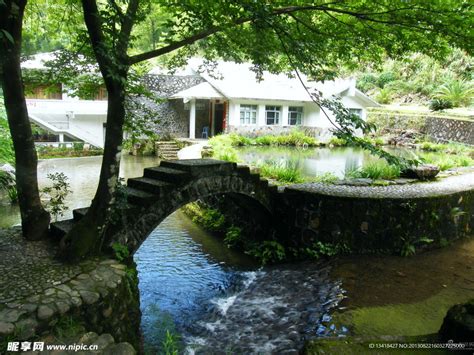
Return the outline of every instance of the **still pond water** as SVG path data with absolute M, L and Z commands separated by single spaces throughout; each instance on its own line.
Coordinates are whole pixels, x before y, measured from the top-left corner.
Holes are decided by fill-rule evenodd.
M 349 333 L 360 335 L 415 335 L 433 332 L 439 328 L 444 314 L 450 305 L 474 297 L 474 281 L 471 276 L 474 263 L 474 243 L 470 241 L 414 258 L 380 257 L 342 258 L 331 263 L 315 262 L 260 268 L 244 255 L 227 250 L 220 241 L 193 224 L 182 212 L 176 211 L 153 231 L 135 255 L 139 273 L 143 330 L 146 348 L 152 353 L 159 352 L 168 329 L 172 334 L 181 333 L 180 341 L 182 352 L 205 354 L 218 352 L 241 353 L 267 353 L 296 352 L 308 338 L 329 335 L 342 336 Z M 281 149 L 277 153 L 265 150 L 241 152 L 247 161 L 253 162 L 259 159 L 280 159 L 297 163 L 306 174 L 330 172 L 340 176 L 344 171 L 359 166 L 367 157 L 361 151 L 337 149 L 333 150 L 321 149 L 300 152 Z M 70 178 L 72 193 L 67 202 L 71 210 L 89 204 L 97 186 L 101 157 L 41 161 L 38 166 L 40 186 L 48 185 L 47 173 L 62 171 Z M 157 159 L 127 156 L 122 160 L 121 177 L 128 178 L 142 175 L 143 168 L 159 164 Z M 3 204 L 0 208 L 0 227 L 7 227 L 19 222 L 18 208 Z M 396 320 L 389 324 L 385 321 L 388 315 Z

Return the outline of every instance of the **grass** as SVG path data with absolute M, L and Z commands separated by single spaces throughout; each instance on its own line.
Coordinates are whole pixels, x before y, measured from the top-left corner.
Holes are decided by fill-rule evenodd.
M 382 160 L 377 160 L 372 162 L 371 162 L 360 168 L 347 172 L 345 176 L 352 178 L 367 178 L 376 180 L 385 179 L 394 179 L 400 177 L 401 171 L 400 167 L 395 165 L 389 165 L 386 161 Z
M 424 153 L 420 154 L 420 158 L 426 163 L 436 165 L 440 168 L 441 171 L 447 170 L 452 168 L 461 167 L 474 166 L 474 159 L 466 155 L 443 154 L 435 153 Z
M 271 179 L 276 180 L 283 183 L 301 183 L 305 181 L 305 180 L 300 171 L 295 167 L 290 167 L 274 162 L 269 162 L 271 163 L 266 163 L 259 166 L 260 170 L 260 176 Z
M 321 183 L 332 184 L 339 180 L 339 179 L 335 174 L 328 172 L 323 174 L 314 176 L 314 177 L 308 179 L 308 182 Z
M 266 135 L 255 138 L 249 138 L 234 133 L 215 136 L 210 139 L 209 143 L 212 147 L 225 145 L 234 147 L 251 145 L 270 146 L 294 146 L 298 147 L 303 146 L 311 147 L 318 146 L 321 144 L 313 137 L 309 136 L 303 131 L 295 129 L 288 134 L 282 135 Z

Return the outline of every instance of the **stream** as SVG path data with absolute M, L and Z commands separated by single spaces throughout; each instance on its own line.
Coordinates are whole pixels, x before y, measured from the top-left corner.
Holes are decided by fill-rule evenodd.
M 144 344 L 145 350 L 151 354 L 161 352 L 167 339 L 174 338 L 182 353 L 193 354 L 238 353 L 260 353 L 297 354 L 306 340 L 325 336 L 366 335 L 419 335 L 437 331 L 448 308 L 452 305 L 474 297 L 474 241 L 470 240 L 460 242 L 450 247 L 411 258 L 362 256 L 341 258 L 331 261 L 296 263 L 261 268 L 245 255 L 227 249 L 220 240 L 204 231 L 180 211 L 176 211 L 161 223 L 149 236 L 134 256 L 138 270 Z M 42 160 L 38 167 L 40 188 L 48 184 L 47 173 L 63 171 L 70 179 L 72 193 L 66 201 L 70 209 L 63 218 L 69 218 L 72 209 L 89 205 L 96 188 L 100 169 L 101 157 Z M 364 157 L 360 152 L 348 152 L 348 159 L 333 161 L 326 150 L 305 154 L 299 164 L 315 167 L 321 172 L 331 171 L 337 173 L 358 165 Z M 141 176 L 145 167 L 158 165 L 159 161 L 153 157 L 123 156 L 120 175 L 125 178 Z M 0 228 L 20 223 L 18 208 L 5 203 L 0 206 Z M 331 170 L 329 165 L 314 163 L 315 156 L 320 156 L 338 168 Z M 247 150 L 246 155 L 258 159 L 256 153 Z M 394 322 L 385 322 L 388 314 Z M 342 157 L 342 150 L 337 150 L 338 157 Z

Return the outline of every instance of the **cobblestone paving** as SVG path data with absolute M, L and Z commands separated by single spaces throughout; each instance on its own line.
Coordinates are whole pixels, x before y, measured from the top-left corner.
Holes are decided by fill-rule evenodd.
M 348 197 L 373 198 L 390 198 L 395 199 L 418 198 L 433 196 L 449 195 L 454 193 L 466 191 L 474 189 L 474 172 L 451 176 L 432 182 L 417 183 L 402 185 L 378 186 L 355 186 L 335 185 L 316 183 L 308 183 L 295 185 L 285 188 L 285 191 L 290 192 L 294 190 L 333 196 Z
M 0 229 L 0 342 L 3 347 L 5 337 L 11 336 L 17 341 L 32 339 L 38 340 L 38 336 L 47 336 L 44 340 L 47 344 L 58 344 L 58 340 L 50 335 L 50 329 L 62 315 L 81 306 L 99 310 L 105 297 L 119 286 L 125 276 L 125 266 L 115 260 L 105 259 L 89 259 L 78 264 L 65 264 L 56 258 L 57 247 L 49 241 L 27 241 L 22 237 L 20 228 Z M 131 355 L 137 353 L 129 343 L 116 343 L 110 334 L 85 333 L 69 343 L 97 344 L 99 349 L 92 354 L 122 354 Z M 55 351 L 50 353 L 59 355 L 76 353 L 73 351 Z M 112 309 L 102 315 L 107 318 L 114 319 Z M 0 348 L 1 355 L 6 349 Z M 28 352 L 33 355 L 39 352 Z M 116 310 L 118 318 L 120 312 Z
M 81 273 L 90 271 L 95 267 L 90 261 L 75 265 L 67 265 L 54 258 L 57 251 L 57 247 L 51 243 L 46 241 L 27 241 L 21 237 L 21 228 L 13 228 L 11 229 L 0 229 L 0 304 L 9 302 L 16 299 L 23 298 L 32 294 L 38 294 L 47 289 L 66 282 L 70 280 Z

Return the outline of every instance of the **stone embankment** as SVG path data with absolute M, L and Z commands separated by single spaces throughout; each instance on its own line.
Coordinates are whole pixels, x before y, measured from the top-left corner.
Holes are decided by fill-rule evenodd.
M 64 341 L 58 334 L 70 332 L 74 327 L 99 334 L 92 341 L 90 334 L 88 340 L 92 345 L 96 340 L 100 346 L 98 354 L 106 349 L 130 349 L 123 354 L 134 354 L 133 346 L 139 346 L 139 327 L 140 321 L 139 300 L 136 276 L 124 265 L 112 259 L 90 259 L 77 264 L 67 264 L 56 259 L 57 248 L 48 241 L 27 241 L 21 237 L 21 231 L 18 227 L 6 230 L 0 230 L 0 346 L 4 347 L 0 352 L 6 351 L 8 342 L 37 341 L 44 338 L 46 343 L 59 344 Z M 76 338 L 80 340 L 82 335 L 77 333 Z M 122 343 L 126 342 L 131 344 L 121 345 L 114 342 Z

